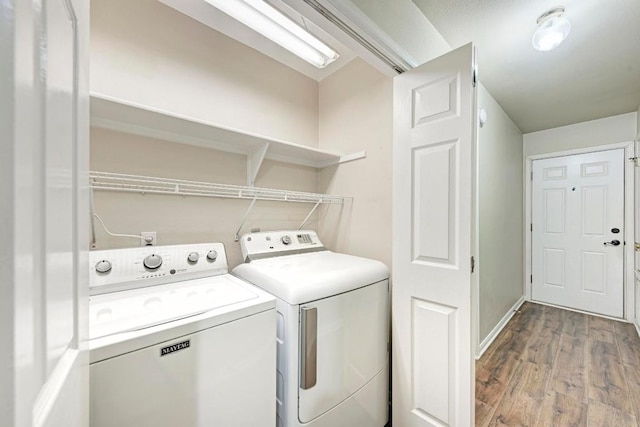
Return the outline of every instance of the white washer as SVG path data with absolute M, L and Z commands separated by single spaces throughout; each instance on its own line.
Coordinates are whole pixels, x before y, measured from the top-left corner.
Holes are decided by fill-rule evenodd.
M 135 248 L 91 252 L 90 258 L 92 269 L 90 284 L 90 414 L 92 427 L 152 426 L 211 427 L 237 427 L 273 426 L 276 415 L 275 398 L 276 377 L 273 371 L 276 361 L 276 323 L 275 300 L 271 295 L 229 274 L 224 246 L 219 243 Z
M 277 410 L 279 427 L 383 427 L 388 421 L 388 370 L 389 270 L 378 261 L 333 252 L 325 249 L 314 231 L 279 231 L 247 234 L 242 237 L 241 246 L 245 262 L 232 270 L 234 274 L 264 289 L 277 297 L 278 324 Z

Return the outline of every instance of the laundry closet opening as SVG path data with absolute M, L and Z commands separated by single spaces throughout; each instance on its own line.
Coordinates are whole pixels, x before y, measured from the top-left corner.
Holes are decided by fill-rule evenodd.
M 392 128 L 391 80 L 347 50 L 341 53 L 345 61 L 328 75 L 309 77 L 160 2 L 149 0 L 134 2 L 93 0 L 91 19 L 91 90 L 101 109 L 93 108 L 90 167 L 93 171 L 231 185 L 252 186 L 297 192 L 346 196 L 344 203 L 320 203 L 304 226 L 317 231 L 328 248 L 380 260 L 390 266 L 390 215 L 391 181 L 390 144 Z M 231 269 L 241 261 L 240 248 L 235 235 L 251 202 L 251 197 L 239 200 L 129 192 L 94 191 L 94 210 L 113 234 L 137 234 L 156 231 L 158 245 L 209 241 L 213 237 L 226 245 Z M 241 231 L 298 229 L 313 208 L 315 203 L 288 203 L 258 200 L 249 212 Z M 137 240 L 111 236 L 95 221 L 96 250 L 140 244 Z M 355 159 L 348 163 L 338 163 L 345 157 Z

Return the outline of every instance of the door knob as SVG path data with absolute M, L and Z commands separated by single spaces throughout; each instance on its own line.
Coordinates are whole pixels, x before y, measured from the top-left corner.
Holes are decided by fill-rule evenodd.
M 604 242 L 604 246 L 618 246 L 622 243 L 618 240 L 613 240 L 609 242 Z

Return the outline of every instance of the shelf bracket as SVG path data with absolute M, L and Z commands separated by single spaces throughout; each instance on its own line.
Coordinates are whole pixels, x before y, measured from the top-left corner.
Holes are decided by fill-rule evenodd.
M 318 201 L 314 206 L 309 213 L 305 218 L 298 228 L 298 230 L 301 230 L 306 223 L 319 205 L 323 202 L 322 198 L 318 200 Z
M 251 151 L 247 156 L 247 185 L 252 188 L 255 184 L 255 180 L 262 164 L 269 147 L 268 141 L 261 146 Z
M 247 219 L 257 200 L 257 198 L 253 198 L 247 210 L 244 215 L 240 225 L 236 232 L 235 236 L 234 241 L 237 242 L 240 240 L 240 233 Z
M 354 153 L 347 155 L 341 156 L 338 162 L 340 164 L 360 159 L 365 158 L 366 158 L 367 154 L 366 151 L 361 151 L 359 152 Z
M 322 168 L 334 165 L 339 164 L 350 162 L 356 160 L 362 159 L 367 157 L 367 151 L 360 151 L 352 154 L 340 156 L 338 159 L 330 161 L 320 164 L 321 169 Z

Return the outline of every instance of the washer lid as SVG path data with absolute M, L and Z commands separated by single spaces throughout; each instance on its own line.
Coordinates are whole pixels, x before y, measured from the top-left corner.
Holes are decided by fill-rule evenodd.
M 138 330 L 192 316 L 230 305 L 257 298 L 259 296 L 246 287 L 239 285 L 236 278 L 227 275 L 223 275 L 169 284 L 98 295 L 90 297 L 90 339 L 95 339 L 118 333 Z
M 234 274 L 258 286 L 290 304 L 298 304 L 323 298 L 346 292 L 384 280 L 389 278 L 389 272 L 385 265 L 379 261 L 328 251 L 317 252 L 262 259 L 239 265 L 233 270 Z

